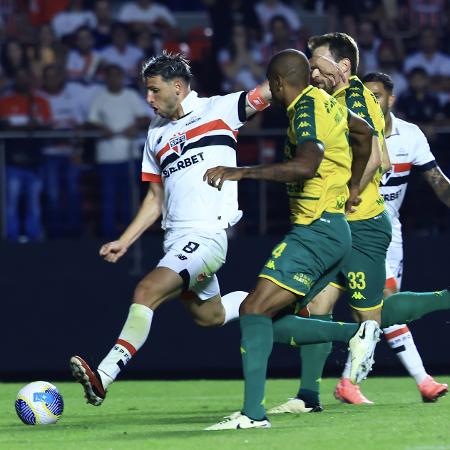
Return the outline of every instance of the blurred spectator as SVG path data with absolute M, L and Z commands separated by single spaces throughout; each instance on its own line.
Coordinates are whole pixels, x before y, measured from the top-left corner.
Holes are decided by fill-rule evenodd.
M 96 142 L 96 160 L 99 169 L 101 198 L 101 230 L 103 235 L 109 239 L 116 238 L 122 228 L 128 224 L 131 219 L 132 213 L 130 205 L 130 182 L 130 163 L 134 166 L 133 171 L 136 175 L 140 172 L 138 159 L 133 160 L 132 141 L 138 130 L 148 125 L 149 121 L 149 109 L 135 91 L 124 87 L 124 74 L 122 68 L 116 65 L 109 65 L 106 69 L 106 89 L 101 92 L 93 99 L 88 118 L 90 124 L 102 131 L 104 137 Z
M 445 4 L 445 0 L 408 0 L 407 4 L 411 23 L 416 29 L 421 29 L 428 26 L 436 29 L 440 28 L 443 22 L 443 17 Z
M 135 39 L 135 44 L 141 51 L 145 58 L 149 58 L 158 54 L 162 52 L 162 44 L 161 40 L 156 37 L 149 29 L 145 29 L 140 31 L 137 35 Z
M 104 48 L 100 53 L 101 58 L 105 63 L 118 65 L 123 69 L 127 79 L 127 84 L 131 84 L 136 76 L 137 72 L 137 68 L 139 63 L 143 57 L 142 51 L 130 42 L 128 29 L 126 25 L 119 23 L 114 23 L 111 29 L 111 36 L 112 44 Z
M 96 18 L 92 11 L 84 9 L 84 4 L 83 0 L 70 0 L 69 9 L 62 11 L 55 15 L 52 21 L 52 26 L 56 36 L 59 38 L 67 37 L 83 26 L 93 29 L 96 24 Z
M 355 15 L 351 14 L 347 14 L 342 17 L 340 28 L 339 31 L 340 31 L 349 35 L 353 37 L 357 37 L 357 19 Z M 334 30 L 334 27 L 330 28 Z
M 430 142 L 434 139 L 433 122 L 442 118 L 442 111 L 438 97 L 430 89 L 430 78 L 425 70 L 421 67 L 415 67 L 408 74 L 409 87 L 399 98 L 396 104 L 396 107 L 399 117 L 416 124 L 420 127 L 427 137 Z
M 302 40 L 296 37 L 296 33 L 293 33 L 287 21 L 284 16 L 273 16 L 270 22 L 270 35 L 268 43 L 262 46 L 261 51 L 262 52 L 264 65 L 266 66 L 272 56 L 281 51 L 290 48 L 294 48 L 305 52 L 305 42 Z
M 41 216 L 41 194 L 42 190 L 41 161 L 41 154 L 38 142 L 26 136 L 19 138 L 5 140 L 6 160 L 6 206 L 7 238 L 14 241 L 24 240 L 40 240 L 43 236 Z M 28 131 L 42 127 L 49 123 L 51 116 L 50 107 L 47 100 L 33 91 L 30 71 L 21 67 L 15 72 L 14 84 L 11 90 L 0 97 L 0 119 L 3 130 L 20 131 Z M 24 199 L 23 217 L 22 216 L 21 199 Z M 23 219 L 23 227 L 21 223 Z
M 265 32 L 265 38 L 269 40 L 270 26 L 271 19 L 275 16 L 283 16 L 289 24 L 290 28 L 294 33 L 299 33 L 301 26 L 301 21 L 296 11 L 291 7 L 287 5 L 280 0 L 261 0 L 255 4 L 255 9 L 264 32 Z
M 70 80 L 91 83 L 96 77 L 101 61 L 100 55 L 98 51 L 94 49 L 94 39 L 91 30 L 87 27 L 82 27 L 77 30 L 75 37 L 75 48 L 70 51 L 67 58 L 66 67 L 68 74 Z
M 29 68 L 29 62 L 26 54 L 24 45 L 20 43 L 20 41 L 14 38 L 10 38 L 3 45 L 1 51 L 1 62 L 2 70 L 6 77 L 10 78 L 14 77 L 17 70 L 21 68 Z
M 377 57 L 378 71 L 388 74 L 392 79 L 394 83 L 394 95 L 398 97 L 409 86 L 405 76 L 401 71 L 402 65 L 402 61 L 394 45 L 391 41 L 383 41 L 379 47 Z
M 450 57 L 438 50 L 438 41 L 435 30 L 431 28 L 426 28 L 421 31 L 419 43 L 419 51 L 406 58 L 404 65 L 404 71 L 407 73 L 416 67 L 422 67 L 430 77 L 430 83 L 431 89 L 439 94 L 440 99 L 443 103 L 449 98 L 448 93 L 450 90 Z
M 211 24 L 213 29 L 213 50 L 217 51 L 230 45 L 230 31 L 235 24 L 242 24 L 246 29 L 248 34 L 252 41 L 259 41 L 261 38 L 261 26 L 252 1 L 244 0 L 231 0 L 226 2 L 219 0 L 204 0 L 209 12 Z
M 379 38 L 377 37 L 374 24 L 368 20 L 359 21 L 358 28 L 357 39 L 360 57 L 360 72 L 362 73 L 376 71 L 377 69 L 377 53 L 381 42 Z
M 218 55 L 218 60 L 224 79 L 222 88 L 226 92 L 251 89 L 264 80 L 265 76 L 265 69 L 261 66 L 262 61 L 261 54 L 252 44 L 249 40 L 246 29 L 242 24 L 236 24 L 231 30 L 231 42 L 228 48 L 221 50 Z
M 69 0 L 32 0 L 28 2 L 29 6 L 29 20 L 32 25 L 37 28 L 50 23 L 55 15 L 69 7 Z
M 150 25 L 153 30 L 161 32 L 164 36 L 168 32 L 172 33 L 175 29 L 177 24 L 174 16 L 167 7 L 160 3 L 149 0 L 139 0 L 125 3 L 120 10 L 118 16 L 118 20 L 128 24 L 132 27 L 134 31 L 138 31 L 143 28 Z
M 113 22 L 111 7 L 109 0 L 95 0 L 94 11 L 96 19 L 96 25 L 93 30 L 93 34 L 95 42 L 95 48 L 100 49 L 110 44 L 111 42 L 111 29 Z
M 64 46 L 57 40 L 56 40 L 51 26 L 49 24 L 43 25 L 38 29 L 38 36 L 36 44 L 28 47 L 27 53 L 33 73 L 37 79 L 41 80 L 43 71 L 46 66 L 57 62 L 61 64 L 64 60 L 66 51 Z
M 78 236 L 81 231 L 81 208 L 79 178 L 80 178 L 79 153 L 72 139 L 54 139 L 47 143 L 43 150 L 44 186 L 45 203 L 48 220 L 48 233 L 49 237 Z M 64 67 L 56 65 L 50 65 L 45 68 L 43 75 L 43 92 L 50 105 L 52 118 L 51 127 L 56 130 L 67 129 L 74 129 L 82 125 L 86 118 L 84 114 L 86 109 L 83 103 L 85 96 L 85 88 L 77 83 L 67 83 Z

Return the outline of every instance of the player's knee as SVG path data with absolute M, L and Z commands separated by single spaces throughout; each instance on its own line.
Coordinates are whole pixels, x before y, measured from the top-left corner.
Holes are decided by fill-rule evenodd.
M 251 314 L 267 315 L 268 311 L 267 310 L 267 306 L 266 302 L 262 301 L 260 297 L 250 294 L 246 298 L 241 304 L 239 310 L 240 316 Z
M 152 284 L 146 280 L 142 280 L 136 287 L 134 293 L 133 302 L 144 305 L 148 307 L 153 310 L 157 308 L 161 302 L 160 298 L 156 294 Z

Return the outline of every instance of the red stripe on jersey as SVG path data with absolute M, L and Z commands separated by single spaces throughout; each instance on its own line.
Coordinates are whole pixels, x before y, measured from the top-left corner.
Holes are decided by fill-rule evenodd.
M 135 347 L 127 341 L 126 341 L 122 339 L 118 339 L 115 343 L 124 347 L 129 351 L 131 356 L 133 356 L 137 351 Z
M 237 131 L 232 129 L 221 119 L 216 119 L 186 131 L 185 135 L 187 140 L 197 137 L 212 131 L 220 130 L 224 130 L 231 131 L 236 139 Z M 169 143 L 157 153 L 156 157 L 159 162 L 164 154 L 170 149 Z
M 403 327 L 390 333 L 386 333 L 385 336 L 385 337 L 387 340 L 391 340 L 397 337 L 409 332 L 410 331 L 408 327 L 406 326 Z
M 161 176 L 156 174 L 142 172 L 141 175 L 141 181 L 145 181 L 161 183 L 162 181 Z
M 396 164 L 392 164 L 395 173 L 409 171 L 411 168 L 412 164 L 410 163 L 398 163 Z

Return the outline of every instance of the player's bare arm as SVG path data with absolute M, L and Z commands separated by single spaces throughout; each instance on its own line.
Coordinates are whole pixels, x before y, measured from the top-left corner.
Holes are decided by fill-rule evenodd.
M 376 136 L 372 136 L 371 154 L 364 173 L 361 180 L 360 185 L 360 191 L 361 193 L 372 179 L 377 170 L 378 170 L 382 164 L 382 154 L 380 142 L 379 138 Z
M 386 143 L 385 139 L 383 142 L 382 151 L 382 164 L 381 162 L 382 168 L 382 173 L 384 174 L 392 169 L 392 167 L 389 155 L 386 144 Z
M 442 171 L 439 166 L 436 166 L 431 169 L 424 172 L 424 176 L 426 180 L 432 188 L 437 196 L 446 206 L 450 208 L 450 180 L 445 175 Z
M 371 154 L 371 150 L 373 129 L 367 122 L 349 110 L 348 111 L 348 124 L 353 157 L 352 160 L 351 178 L 349 183 L 350 195 L 346 205 L 346 211 L 350 212 L 354 211 L 354 207 L 360 203 L 359 195 L 360 191 L 360 184 Z
M 115 263 L 125 254 L 128 249 L 143 233 L 147 229 L 158 219 L 161 214 L 162 206 L 164 195 L 163 187 L 161 183 L 149 183 L 149 189 L 140 207 L 138 212 L 133 220 L 118 240 L 110 242 L 102 246 L 99 253 L 106 261 Z
M 220 190 L 225 180 L 234 181 L 238 181 L 245 178 L 281 182 L 294 182 L 303 179 L 313 178 L 323 158 L 324 149 L 322 144 L 312 141 L 307 141 L 297 146 L 296 156 L 290 160 L 279 163 L 247 167 L 225 167 L 221 166 L 213 168 L 207 170 L 203 178 L 210 185 Z

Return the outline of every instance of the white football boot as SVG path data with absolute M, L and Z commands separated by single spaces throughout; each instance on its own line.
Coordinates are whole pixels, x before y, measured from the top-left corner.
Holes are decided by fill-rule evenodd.
M 240 429 L 263 428 L 271 428 L 271 423 L 265 418 L 261 420 L 255 420 L 251 419 L 247 416 L 239 412 L 240 413 L 234 413 L 227 417 L 222 421 L 214 425 L 205 428 L 205 431 L 210 431 L 231 430 Z
M 372 368 L 374 361 L 374 353 L 377 342 L 380 340 L 380 336 L 382 332 L 377 322 L 373 320 L 367 320 L 369 321 L 362 322 L 355 335 L 349 340 L 349 349 L 351 353 L 351 366 L 350 379 L 352 383 L 359 384 L 364 379 L 365 379 Z
M 307 407 L 304 401 L 300 399 L 296 398 L 289 398 L 288 401 L 280 405 L 273 407 L 266 412 L 269 414 L 280 414 L 287 413 L 296 414 L 307 413 L 312 412 L 313 408 Z

